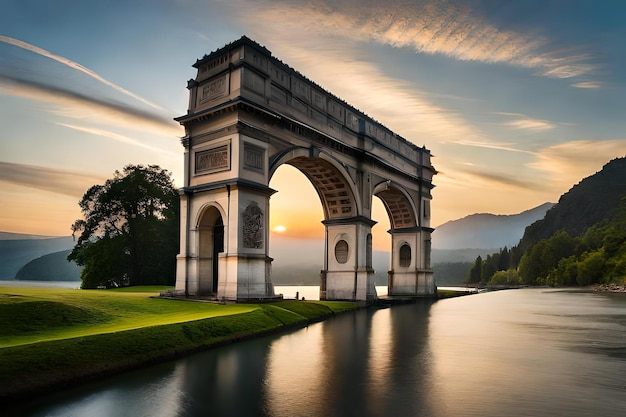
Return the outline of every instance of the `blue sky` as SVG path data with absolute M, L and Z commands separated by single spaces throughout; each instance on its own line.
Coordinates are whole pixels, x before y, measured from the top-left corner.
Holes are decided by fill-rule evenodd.
M 187 80 L 196 76 L 191 65 L 199 58 L 244 35 L 267 47 L 277 58 L 409 140 L 432 151 L 439 174 L 434 179 L 433 226 L 477 212 L 504 214 L 517 213 L 558 197 L 583 178 L 594 173 L 612 158 L 626 155 L 626 3 L 620 1 L 342 1 L 160 0 L 146 1 L 61 1 L 3 0 L 0 25 L 0 230 L 68 236 L 70 225 L 80 214 L 77 202 L 88 187 L 109 177 L 128 163 L 157 164 L 171 171 L 178 186 L 182 184 L 183 149 L 178 139 L 184 132 L 172 119 L 187 110 Z M 280 191 L 271 199 L 273 226 L 295 219 L 322 219 L 321 207 L 311 186 L 287 169 L 280 168 L 270 186 Z M 286 230 L 299 234 L 295 221 Z

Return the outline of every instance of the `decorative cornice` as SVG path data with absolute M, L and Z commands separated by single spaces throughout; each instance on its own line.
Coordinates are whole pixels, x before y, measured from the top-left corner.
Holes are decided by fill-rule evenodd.
M 185 125 L 206 120 L 214 115 L 241 110 L 259 115 L 278 127 L 321 144 L 358 160 L 366 162 L 383 169 L 406 177 L 414 181 L 419 181 L 428 189 L 434 188 L 433 182 L 425 180 L 418 175 L 404 172 L 371 153 L 344 143 L 325 133 L 285 115 L 281 114 L 252 102 L 245 98 L 240 97 L 197 113 L 174 118 L 181 124 Z M 237 124 L 238 129 L 252 131 L 259 133 L 267 134 L 269 133 L 253 125 L 240 120 Z M 400 154 L 399 157 L 405 159 L 418 168 L 429 169 L 429 167 L 418 164 Z
M 387 231 L 390 234 L 413 233 L 423 232 L 421 231 L 432 233 L 435 229 L 433 228 L 420 226 L 416 226 L 416 227 L 403 228 L 391 229 Z
M 396 139 L 401 142 L 418 151 L 431 153 L 425 146 L 421 147 L 399 135 L 392 131 L 381 123 L 332 93 L 328 91 L 301 73 L 279 59 L 272 55 L 272 52 L 262 45 L 244 35 L 242 37 L 208 54 L 197 60 L 193 67 L 197 69 L 204 64 L 219 57 L 225 53 L 240 46 L 245 45 L 250 46 L 267 57 L 272 62 L 286 72 L 297 76 L 312 86 L 328 95 L 330 98 L 340 103 L 352 112 L 364 119 L 383 128 L 393 134 Z M 432 166 L 433 173 L 437 173 Z M 258 71 L 258 68 L 253 68 Z M 247 65 L 243 63 L 240 65 Z
M 208 54 L 206 54 L 200 59 L 196 60 L 196 63 L 192 65 L 194 68 L 198 68 L 205 63 L 217 57 L 230 50 L 238 47 L 242 45 L 246 45 L 254 48 L 268 56 L 271 56 L 271 52 L 268 49 L 244 35 L 236 40 Z
M 346 225 L 358 223 L 365 224 L 366 226 L 373 227 L 377 222 L 364 216 L 352 216 L 354 217 L 344 218 L 332 219 L 321 221 L 325 226 L 334 225 Z
M 180 194 L 194 194 L 208 191 L 212 191 L 225 188 L 228 189 L 244 189 L 258 193 L 263 195 L 270 196 L 277 191 L 262 184 L 243 179 L 229 179 L 223 181 L 213 182 L 208 184 L 204 184 L 193 186 L 184 187 L 178 190 Z

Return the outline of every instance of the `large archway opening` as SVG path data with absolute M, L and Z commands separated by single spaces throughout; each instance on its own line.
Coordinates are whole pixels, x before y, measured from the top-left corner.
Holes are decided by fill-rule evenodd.
M 199 280 L 198 285 L 198 292 L 202 295 L 213 295 L 217 294 L 219 273 L 218 269 L 219 261 L 219 254 L 224 251 L 224 224 L 222 216 L 219 210 L 216 207 L 212 206 L 204 210 L 198 223 L 199 242 L 198 255 L 199 260 L 198 265 L 199 270 L 198 273 Z
M 359 247 L 357 234 L 362 225 L 357 225 L 354 219 L 360 215 L 359 202 L 356 196 L 355 183 L 344 164 L 327 156 L 311 154 L 309 150 L 293 149 L 288 154 L 284 154 L 272 169 L 271 188 L 278 191 L 272 198 L 270 205 L 270 228 L 275 232 L 282 232 L 282 236 L 270 235 L 271 243 L 270 249 L 273 258 L 272 275 L 273 282 L 278 285 L 284 282 L 320 286 L 320 298 L 325 297 L 328 274 L 343 276 L 340 289 L 331 288 L 331 291 L 341 291 L 344 298 L 348 299 L 356 297 L 357 288 L 360 279 L 357 275 L 357 265 L 362 265 L 365 260 L 363 256 L 364 249 Z M 280 192 L 279 187 L 290 190 L 291 209 L 286 217 L 276 214 Z M 337 237 L 347 233 L 344 251 L 336 249 Z M 289 227 L 283 224 L 276 224 L 283 219 L 289 219 L 293 222 Z M 290 276 L 286 276 L 283 267 L 288 267 Z M 286 185 L 277 184 L 281 179 L 285 179 Z M 279 249 L 281 241 L 289 244 Z M 286 177 L 280 174 L 288 171 Z M 312 234 L 313 228 L 317 233 Z
M 388 272 L 391 267 L 391 260 L 390 256 L 391 250 L 391 238 L 389 231 L 391 227 L 389 217 L 381 198 L 372 198 L 371 217 L 376 223 L 372 228 L 372 266 L 375 271 L 375 278 L 378 294 L 383 295 L 387 294 L 388 276 Z

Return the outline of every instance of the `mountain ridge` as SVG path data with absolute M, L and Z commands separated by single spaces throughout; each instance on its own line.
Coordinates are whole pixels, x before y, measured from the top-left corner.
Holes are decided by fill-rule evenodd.
M 516 214 L 505 215 L 486 213 L 477 213 L 444 223 L 435 229 L 432 236 L 432 249 L 448 250 L 472 248 L 473 249 L 484 249 L 510 247 L 518 243 L 524 233 L 527 226 L 544 217 L 548 210 L 553 207 L 555 203 L 546 202 L 538 206 Z
M 67 257 L 71 251 L 70 249 L 60 251 L 47 254 L 32 260 L 20 268 L 15 277 L 16 280 L 58 281 L 81 281 L 80 275 L 82 268 L 73 261 L 67 261 Z
M 26 235 L 24 239 L 19 239 L 14 236 L 10 239 L 0 239 L 0 280 L 12 280 L 20 269 L 25 265 L 31 261 L 42 256 L 52 253 L 73 248 L 74 244 L 73 240 L 70 236 L 66 237 L 29 238 L 28 236 L 39 236 L 37 235 Z
M 26 234 L 14 232 L 0 231 L 0 240 L 35 240 L 46 239 L 63 238 L 67 236 L 53 236 L 33 234 Z

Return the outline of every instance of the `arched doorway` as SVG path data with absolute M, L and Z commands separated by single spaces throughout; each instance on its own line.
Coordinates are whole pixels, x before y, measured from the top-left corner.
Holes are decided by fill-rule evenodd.
M 218 276 L 219 254 L 224 251 L 224 224 L 223 219 L 219 211 L 216 207 L 209 207 L 202 215 L 198 226 L 199 238 L 199 269 L 198 273 L 199 281 L 199 294 L 204 295 L 217 294 L 218 288 Z
M 212 271 L 212 284 L 213 292 L 217 293 L 218 283 L 218 276 L 219 254 L 224 251 L 224 226 L 223 221 L 221 215 L 216 222 L 213 231 L 213 248 Z

